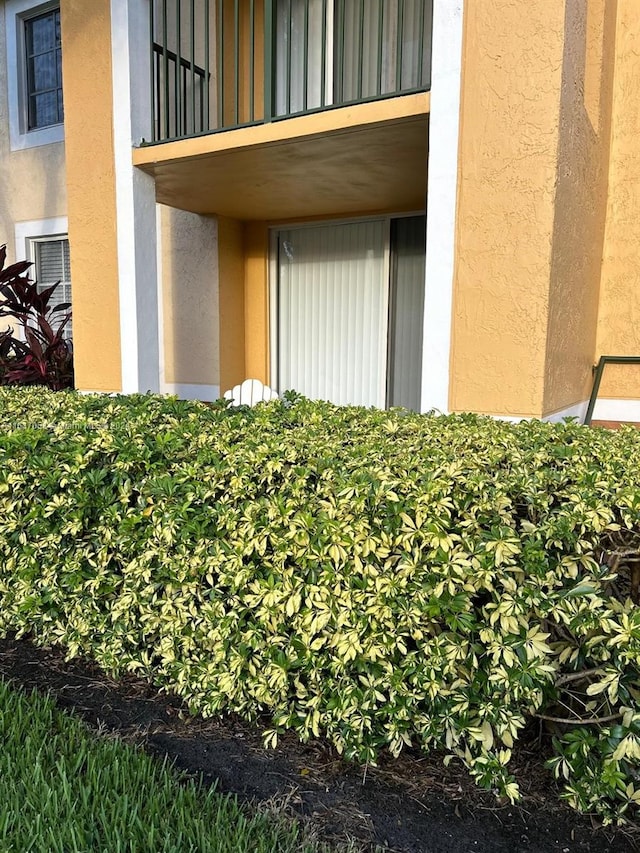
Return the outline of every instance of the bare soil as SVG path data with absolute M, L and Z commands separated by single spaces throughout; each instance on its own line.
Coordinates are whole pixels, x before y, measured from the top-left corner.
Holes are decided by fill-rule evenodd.
M 492 794 L 478 790 L 459 763 L 444 767 L 441 755 L 408 751 L 398 759 L 384 758 L 378 767 L 363 768 L 344 762 L 326 742 L 318 741 L 304 745 L 293 736 L 285 738 L 274 751 L 263 749 L 260 730 L 233 716 L 207 720 L 189 714 L 178 699 L 158 692 L 146 682 L 128 677 L 116 683 L 88 660 L 65 661 L 62 650 L 37 648 L 30 640 L 0 640 L 0 676 L 11 680 L 19 688 L 49 692 L 60 708 L 74 712 L 93 728 L 139 744 L 152 754 L 168 757 L 179 768 L 242 799 L 279 806 L 308 823 L 320 838 L 335 843 L 355 839 L 364 851 L 382 849 L 404 853 L 600 853 L 640 851 L 640 830 L 633 828 L 602 828 L 592 817 L 577 814 L 558 800 L 558 788 L 543 766 L 545 743 L 539 732 L 531 732 L 529 742 L 520 747 L 514 757 L 514 770 L 524 797 L 518 807 L 499 803 Z

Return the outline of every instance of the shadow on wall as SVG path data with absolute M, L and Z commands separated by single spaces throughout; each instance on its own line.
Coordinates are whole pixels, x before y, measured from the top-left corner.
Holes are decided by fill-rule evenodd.
M 163 351 L 161 380 L 169 391 L 181 392 L 180 386 L 204 386 L 201 390 L 203 398 L 219 393 L 220 379 L 218 301 L 217 222 L 215 217 L 200 215 L 160 205 L 160 230 L 162 250 L 162 279 Z
M 553 412 L 586 400 L 590 391 L 595 353 L 599 295 L 606 216 L 617 8 L 617 0 L 565 0 L 565 23 L 554 223 L 553 232 L 545 374 L 544 413 Z

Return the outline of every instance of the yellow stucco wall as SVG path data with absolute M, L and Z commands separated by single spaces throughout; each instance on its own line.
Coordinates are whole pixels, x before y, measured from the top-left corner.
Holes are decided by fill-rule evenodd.
M 256 378 L 268 384 L 270 380 L 269 322 L 269 223 L 258 221 L 240 221 L 218 216 L 219 254 L 221 392 L 248 378 Z
M 616 31 L 616 5 L 608 0 L 572 0 L 566 7 L 557 157 L 557 183 L 552 241 L 543 414 L 547 415 L 585 400 L 590 394 L 595 346 L 608 182 L 608 168 L 611 131 L 611 107 Z
M 268 254 L 268 223 L 244 222 L 224 217 L 204 217 L 161 206 L 164 382 L 170 384 L 217 385 L 222 393 L 247 378 L 258 378 L 265 382 L 269 381 Z
M 268 284 L 269 224 L 262 222 L 246 222 L 244 226 L 245 270 L 245 368 L 247 377 L 259 379 L 267 384 L 270 379 L 269 348 L 269 307 Z
M 609 170 L 613 76 L 616 45 L 616 3 L 609 0 L 543 0 L 524 9 L 515 0 L 497 0 L 466 5 L 461 116 L 457 241 L 451 361 L 450 408 L 516 416 L 544 416 L 585 400 L 589 393 L 596 340 Z
M 521 416 L 542 414 L 553 228 L 564 25 L 563 2 L 547 0 L 527 4 L 525 15 L 518 0 L 465 3 L 457 227 L 457 253 L 454 288 L 451 364 L 450 409 Z
M 10 151 L 8 133 L 0 133 L 0 243 L 7 243 L 8 260 L 14 260 L 15 251 L 14 228 L 15 223 L 67 216 L 67 203 L 64 142 L 18 151 Z M 0 115 L 6 115 L 6 110 L 0 101 Z M 4 99 L 5 88 L 0 81 Z
M 220 388 L 222 393 L 248 378 L 245 368 L 245 292 L 244 226 L 240 221 L 218 216 L 218 270 L 219 316 Z
M 596 359 L 601 355 L 640 355 L 640 144 L 639 139 L 640 117 L 640 12 L 637 0 L 618 0 L 616 59 L 614 85 L 609 189 L 598 324 Z M 611 366 L 606 368 L 600 396 L 619 399 L 640 398 L 640 366 Z
M 74 346 L 77 388 L 88 390 L 117 391 L 121 389 L 121 372 L 115 182 L 114 171 L 110 15 L 110 0 L 61 0 L 68 208 L 74 317 Z M 91 73 L 87 73 L 89 57 Z
M 218 315 L 218 255 L 217 224 L 215 218 L 203 216 L 159 205 L 161 251 L 163 350 L 163 380 L 170 385 L 195 385 L 218 386 L 220 382 Z
M 13 223 L 34 220 L 65 216 L 67 212 L 64 142 L 18 151 L 9 152 L 8 137 L 3 133 L 0 137 L 0 221 L 2 225 L 1 242 L 7 242 L 9 250 L 13 258 Z

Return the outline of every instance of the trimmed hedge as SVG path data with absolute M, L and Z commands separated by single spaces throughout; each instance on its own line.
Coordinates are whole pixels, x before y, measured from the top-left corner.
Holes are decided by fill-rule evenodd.
M 407 744 L 442 749 L 462 760 L 479 783 L 513 799 L 518 788 L 508 769 L 512 746 L 527 724 L 540 715 L 554 728 L 553 772 L 565 781 L 564 795 L 575 807 L 600 813 L 605 821 L 631 816 L 640 800 L 640 615 L 633 558 L 640 552 L 640 432 L 628 428 L 616 433 L 533 421 L 514 425 L 470 415 L 439 417 L 334 406 L 293 396 L 245 411 L 157 397 L 86 397 L 64 392 L 0 389 L 0 633 L 31 634 L 39 643 L 63 643 L 69 655 L 86 654 L 111 673 L 135 672 L 181 695 L 193 710 L 208 715 L 231 709 L 252 720 L 267 712 L 272 721 L 264 739 L 273 746 L 280 732 L 293 728 L 302 739 L 323 735 L 349 757 L 371 763 L 384 747 L 396 754 Z

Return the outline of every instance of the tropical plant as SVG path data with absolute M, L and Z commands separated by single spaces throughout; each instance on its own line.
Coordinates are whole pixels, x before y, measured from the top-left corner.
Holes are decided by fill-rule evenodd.
M 8 318 L 14 321 L 13 326 L 0 334 L 0 385 L 43 385 L 55 390 L 73 387 L 73 361 L 71 344 L 64 336 L 64 332 L 71 318 L 70 303 L 51 304 L 51 300 L 60 282 L 42 289 L 26 273 L 32 265 L 30 261 L 22 261 L 5 267 L 6 257 L 6 245 L 0 248 L 0 318 Z M 15 334 L 16 327 L 22 332 L 20 337 Z

